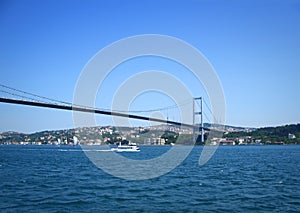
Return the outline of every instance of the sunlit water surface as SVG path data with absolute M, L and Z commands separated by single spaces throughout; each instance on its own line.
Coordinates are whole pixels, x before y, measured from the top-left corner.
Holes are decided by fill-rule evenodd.
M 166 175 L 154 179 L 139 181 L 130 181 L 117 178 L 107 174 L 90 162 L 80 147 L 54 146 L 0 146 L 0 206 L 1 212 L 119 212 L 253 212 L 300 212 L 300 146 L 235 146 L 219 147 L 214 156 L 202 168 L 198 164 L 199 157 L 203 147 L 195 147 L 185 161 L 179 166 Z M 148 159 L 159 155 L 167 151 L 169 147 L 148 146 L 150 147 L 141 147 L 141 153 L 126 153 L 122 155 L 137 159 Z

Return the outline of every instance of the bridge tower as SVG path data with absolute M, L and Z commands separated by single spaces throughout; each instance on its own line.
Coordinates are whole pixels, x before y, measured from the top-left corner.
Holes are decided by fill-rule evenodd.
M 200 126 L 196 129 L 197 128 L 193 128 L 193 142 L 196 143 L 196 130 L 197 132 L 200 128 L 201 134 L 201 142 L 204 142 L 204 136 L 203 115 L 203 98 L 201 97 L 195 97 L 197 98 L 193 98 L 193 126 L 197 125 L 196 124 L 196 116 L 200 116 Z M 200 102 L 200 111 L 196 111 L 196 103 Z

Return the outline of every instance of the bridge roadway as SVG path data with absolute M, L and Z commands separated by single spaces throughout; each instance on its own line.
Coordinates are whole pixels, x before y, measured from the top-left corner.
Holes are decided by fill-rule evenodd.
M 0 98 L 0 102 L 5 103 L 23 105 L 39 107 L 57 109 L 73 111 L 77 111 L 81 112 L 90 113 L 100 114 L 104 115 L 113 116 L 125 117 L 133 119 L 143 120 L 157 122 L 179 126 L 197 129 L 199 128 L 199 130 L 202 128 L 197 125 L 193 125 L 179 122 L 166 120 L 164 119 L 154 118 L 136 115 L 110 111 L 105 110 L 101 110 L 92 108 L 75 106 L 69 105 L 64 105 L 49 103 L 41 102 L 37 102 L 25 100 L 15 99 L 4 98 Z M 203 127 L 204 130 L 209 131 L 212 129 Z

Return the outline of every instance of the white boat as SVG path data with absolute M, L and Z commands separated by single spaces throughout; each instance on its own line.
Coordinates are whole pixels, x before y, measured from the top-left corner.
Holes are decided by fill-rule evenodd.
M 122 145 L 121 143 L 116 147 L 118 148 L 111 148 L 111 151 L 120 152 L 140 152 L 140 150 L 138 146 L 134 143 L 130 143 L 127 145 Z

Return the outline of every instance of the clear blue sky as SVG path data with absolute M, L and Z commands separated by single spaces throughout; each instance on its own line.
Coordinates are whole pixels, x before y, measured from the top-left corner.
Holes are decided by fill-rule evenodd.
M 231 0 L 222 1 L 212 0 L 189 0 L 185 1 L 163 0 L 142 1 L 134 0 L 89 1 L 53 0 L 0 0 L 0 56 L 1 84 L 49 97 L 71 102 L 77 80 L 83 68 L 90 58 L 101 49 L 109 44 L 125 37 L 141 34 L 161 34 L 176 37 L 189 43 L 198 49 L 207 57 L 214 67 L 222 83 L 226 99 L 227 112 L 226 116 L 227 124 L 241 126 L 258 127 L 280 125 L 300 122 L 300 2 L 296 0 L 251 0 L 247 1 Z M 61 129 L 72 128 L 72 114 L 68 112 L 4 104 L 0 104 L 0 131 L 11 131 L 32 132 L 49 129 Z M 103 94 L 109 93 L 123 80 L 116 70 L 114 78 L 110 78 L 106 84 L 114 86 L 104 88 Z M 152 104 L 145 104 L 145 109 L 171 104 L 169 100 L 156 102 L 154 96 L 147 98 Z M 104 100 L 97 107 L 109 107 L 111 96 L 97 97 Z M 195 96 L 205 96 L 201 89 L 191 88 Z M 99 117 L 100 125 L 109 123 L 109 118 Z M 176 76 L 176 71 L 166 68 L 167 63 L 161 66 Z M 137 101 L 135 110 L 140 106 Z M 189 82 L 189 76 L 183 80 Z

